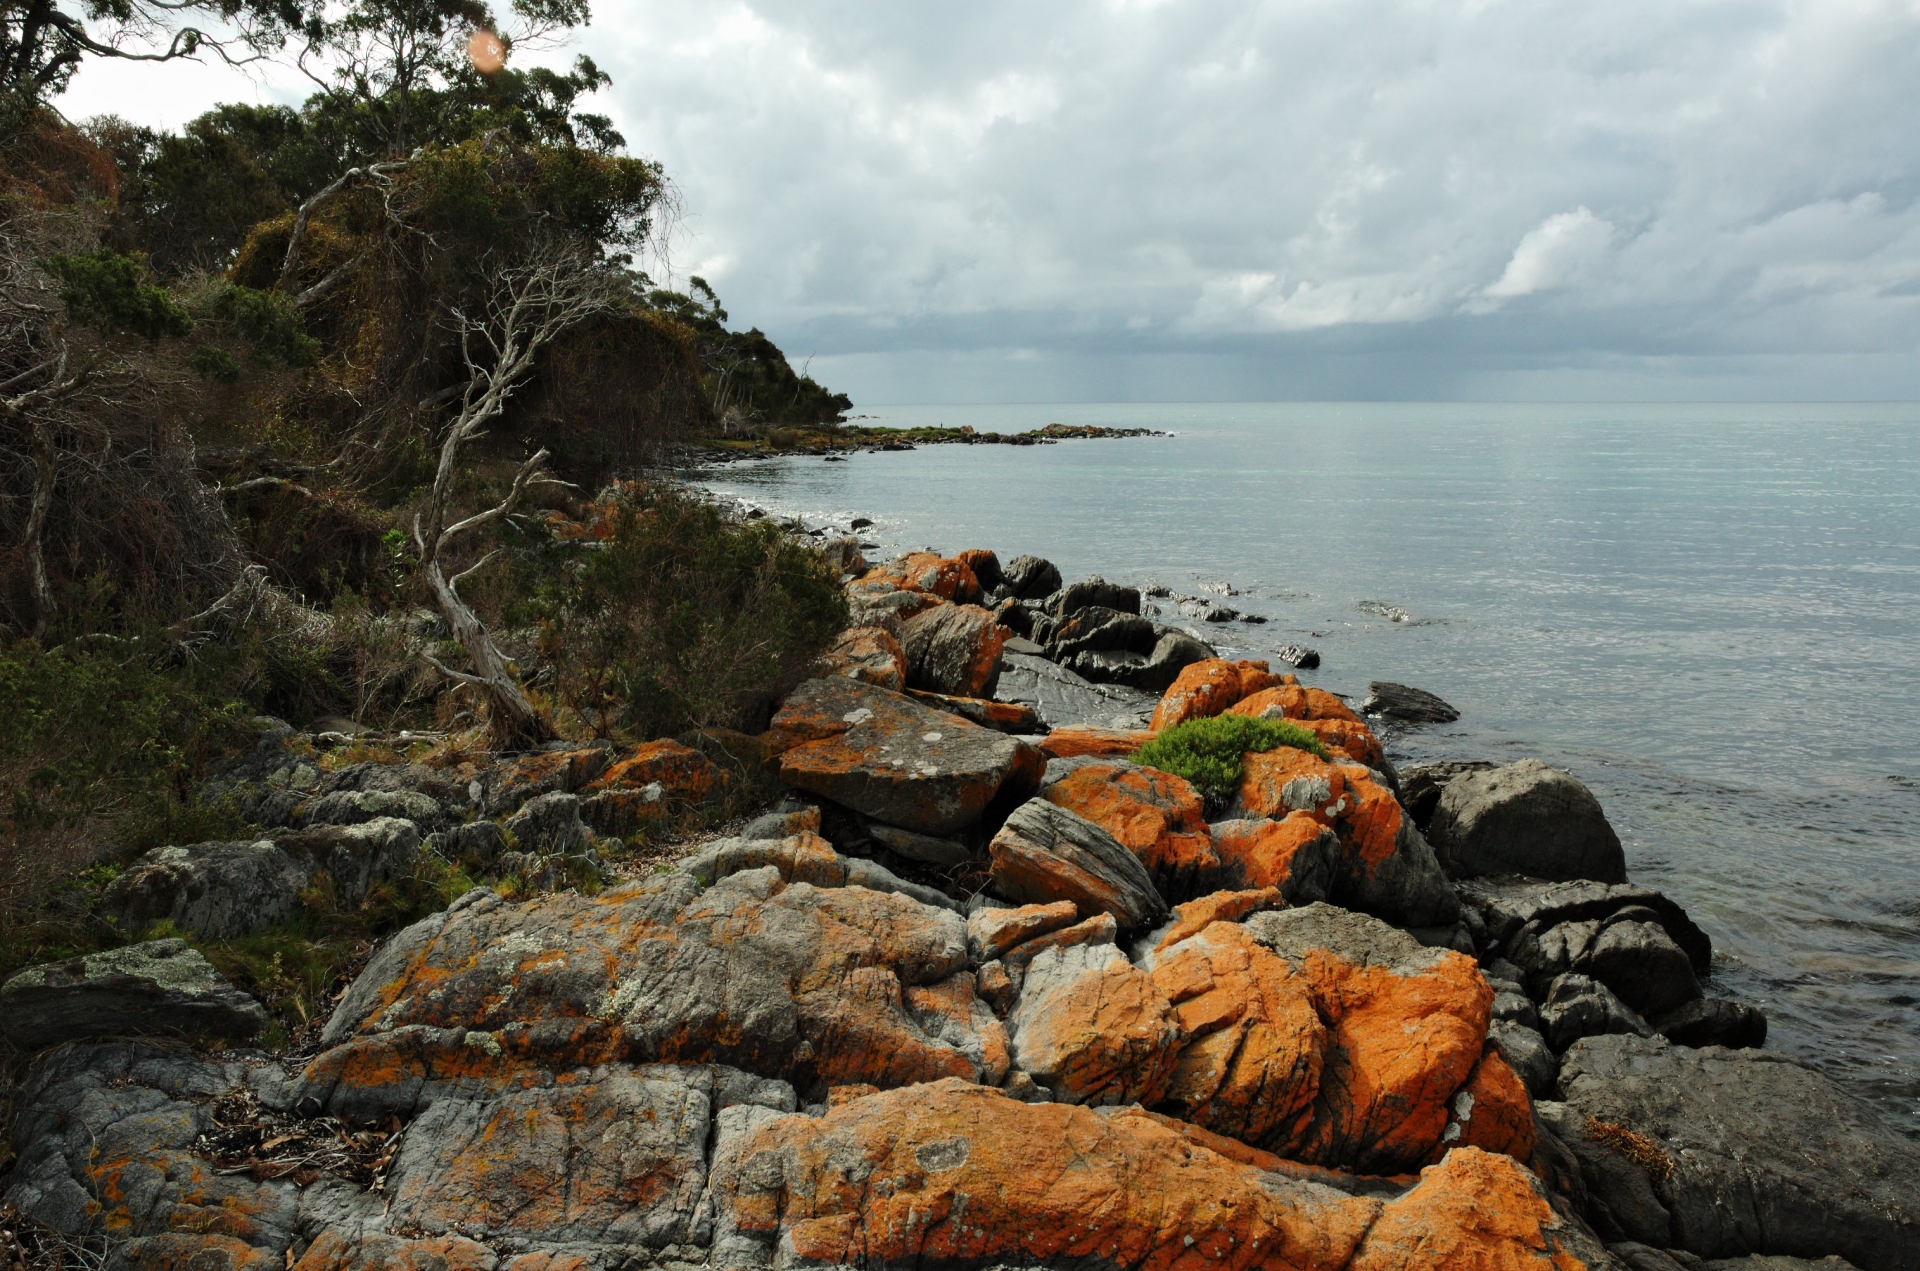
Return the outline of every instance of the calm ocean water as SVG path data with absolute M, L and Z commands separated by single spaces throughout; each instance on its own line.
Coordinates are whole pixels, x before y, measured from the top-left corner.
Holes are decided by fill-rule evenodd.
M 1396 759 L 1542 757 L 1593 786 L 1625 844 L 1632 877 L 1676 897 L 1715 938 L 1715 990 L 1759 1003 L 1771 1017 L 1770 1047 L 1804 1056 L 1875 1104 L 1906 1133 L 1920 1133 L 1920 405 L 1259 405 L 898 408 L 873 412 L 870 422 L 1015 431 L 1054 421 L 1163 428 L 1170 438 L 1069 442 L 1045 447 L 941 446 L 828 461 L 786 458 L 718 469 L 708 485 L 815 525 L 873 517 L 865 536 L 885 549 L 982 547 L 1048 556 L 1071 578 L 1093 574 L 1195 594 L 1209 581 L 1240 589 L 1227 603 L 1270 619 L 1268 625 L 1201 626 L 1204 637 L 1245 657 L 1298 641 L 1321 649 L 1324 667 L 1302 679 L 1357 696 L 1376 677 L 1427 687 L 1462 709 L 1460 723 L 1389 737 Z

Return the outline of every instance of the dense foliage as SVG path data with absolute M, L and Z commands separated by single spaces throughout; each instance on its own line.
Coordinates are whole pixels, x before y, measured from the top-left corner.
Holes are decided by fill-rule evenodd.
M 1134 761 L 1184 778 L 1211 800 L 1231 799 L 1244 773 L 1244 756 L 1290 746 L 1326 759 L 1327 752 L 1315 734 L 1295 723 L 1234 714 L 1188 720 L 1160 733 L 1134 754 Z

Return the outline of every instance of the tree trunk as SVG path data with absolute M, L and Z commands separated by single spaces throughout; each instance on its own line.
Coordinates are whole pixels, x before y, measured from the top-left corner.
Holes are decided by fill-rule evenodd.
M 536 746 L 554 737 L 551 727 L 524 692 L 503 654 L 497 649 L 480 618 L 461 600 L 436 558 L 428 561 L 423 572 L 438 611 L 467 652 L 474 669 L 472 673 L 447 672 L 463 682 L 471 684 L 487 695 L 489 726 L 496 743 L 503 747 Z
M 51 507 L 57 470 L 57 452 L 52 438 L 45 426 L 36 421 L 30 427 L 35 449 L 35 484 L 25 532 L 25 553 L 35 604 L 35 622 L 31 633 L 34 640 L 43 642 L 56 608 L 55 600 L 45 565 L 43 542 L 44 527 Z

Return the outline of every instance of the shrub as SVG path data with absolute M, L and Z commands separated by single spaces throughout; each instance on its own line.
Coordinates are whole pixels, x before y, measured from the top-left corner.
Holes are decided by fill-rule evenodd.
M 1184 778 L 1210 799 L 1229 799 L 1240 783 L 1246 753 L 1266 752 L 1283 747 L 1299 748 L 1325 760 L 1327 752 L 1314 733 L 1290 721 L 1262 719 L 1246 715 L 1229 714 L 1186 721 L 1162 732 L 1135 753 L 1134 761 Z
M 773 524 L 734 523 L 717 508 L 685 492 L 661 488 L 616 511 L 611 535 L 549 594 L 543 607 L 541 649 L 555 670 L 555 690 L 562 703 L 599 736 L 620 730 L 638 738 L 669 736 L 691 728 L 722 727 L 759 732 L 772 704 L 798 683 L 846 621 L 846 606 L 834 569 L 815 549 L 798 543 Z

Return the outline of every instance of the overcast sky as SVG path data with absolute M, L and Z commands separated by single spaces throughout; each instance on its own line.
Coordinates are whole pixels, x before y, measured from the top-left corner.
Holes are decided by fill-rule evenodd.
M 670 253 L 678 275 L 704 274 L 740 325 L 755 325 L 859 402 L 1329 399 L 1920 399 L 1920 0 L 1316 0 L 1061 0 L 967 5 L 836 0 L 602 2 L 592 28 L 575 42 L 615 78 L 597 105 L 677 182 L 686 214 Z M 59 105 L 75 118 L 106 110 L 177 125 L 218 99 L 299 100 L 302 86 L 284 73 L 250 81 L 222 68 L 89 66 Z

